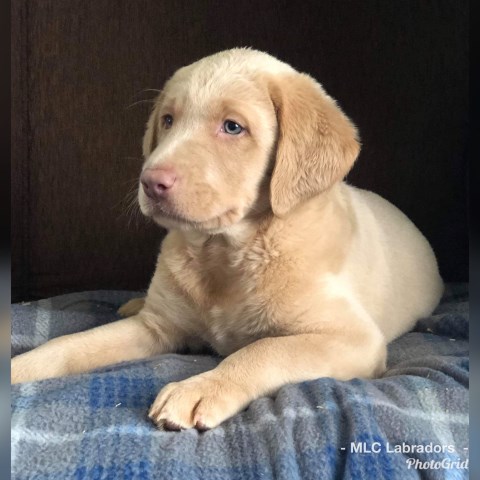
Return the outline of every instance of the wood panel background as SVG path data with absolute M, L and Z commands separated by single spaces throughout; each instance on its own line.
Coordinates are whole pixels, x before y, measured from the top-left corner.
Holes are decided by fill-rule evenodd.
M 382 194 L 409 215 L 429 239 L 437 253 L 444 278 L 450 282 L 468 279 L 468 240 L 466 194 L 466 146 L 468 110 L 468 2 L 456 0 L 391 1 L 379 0 L 331 0 L 294 2 L 278 0 L 224 2 L 211 0 L 15 0 L 12 4 L 12 294 L 14 302 L 87 289 L 146 289 L 164 231 L 126 213 L 126 198 L 134 186 L 141 164 L 141 138 L 150 107 L 148 102 L 127 107 L 138 100 L 152 98 L 148 88 L 159 88 L 178 67 L 220 50 L 236 46 L 251 46 L 271 53 L 319 79 L 359 127 L 364 148 L 348 181 Z

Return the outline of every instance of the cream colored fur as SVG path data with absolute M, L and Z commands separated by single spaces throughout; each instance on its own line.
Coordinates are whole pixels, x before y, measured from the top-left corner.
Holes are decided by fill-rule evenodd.
M 343 380 L 381 375 L 385 367 L 386 343 L 412 328 L 416 320 L 431 313 L 439 300 L 443 287 L 433 252 L 425 238 L 399 210 L 378 195 L 349 186 L 341 181 L 354 163 L 360 148 L 356 128 L 316 81 L 265 53 L 247 49 L 235 49 L 212 55 L 178 71 L 166 84 L 149 119 L 143 145 L 144 171 L 175 170 L 177 180 L 163 201 L 154 201 L 139 187 L 139 203 L 143 213 L 168 229 L 146 299 L 136 299 L 120 309 L 129 318 L 82 333 L 61 337 L 12 360 L 12 382 L 22 382 L 78 373 L 122 361 L 142 358 L 188 347 L 197 350 L 209 345 L 226 358 L 215 369 L 163 388 L 150 409 L 150 418 L 158 425 L 170 429 L 215 427 L 257 398 L 276 391 L 284 384 L 328 376 Z M 223 125 L 229 119 L 245 128 L 238 136 L 227 133 Z M 168 126 L 165 115 L 172 115 L 173 124 Z

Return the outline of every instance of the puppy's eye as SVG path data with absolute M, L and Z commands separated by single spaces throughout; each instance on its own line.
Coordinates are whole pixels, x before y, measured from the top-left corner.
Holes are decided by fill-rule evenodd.
M 235 122 L 231 120 L 226 120 L 223 125 L 224 131 L 229 134 L 232 135 L 237 135 L 241 133 L 244 129 L 242 126 Z
M 163 116 L 163 118 L 164 128 L 167 129 L 171 128 L 173 124 L 173 116 L 169 114 L 167 114 Z

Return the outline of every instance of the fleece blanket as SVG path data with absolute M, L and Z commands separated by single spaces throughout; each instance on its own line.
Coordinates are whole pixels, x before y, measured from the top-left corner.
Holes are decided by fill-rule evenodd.
M 157 430 L 147 419 L 146 412 L 157 393 L 166 383 L 180 380 L 215 367 L 221 359 L 210 355 L 163 355 L 146 360 L 124 363 L 81 375 L 12 386 L 12 479 L 89 479 L 196 479 L 200 480 L 253 479 L 408 479 L 412 478 L 451 479 L 468 478 L 468 292 L 466 284 L 448 285 L 442 302 L 431 317 L 420 320 L 415 329 L 389 345 L 388 371 L 380 379 L 341 381 L 325 378 L 283 387 L 274 396 L 257 399 L 245 410 L 215 429 L 201 433 L 194 430 L 171 432 Z M 89 328 L 115 319 L 118 306 L 139 293 L 112 291 L 94 291 L 66 295 L 12 306 L 12 354 L 16 355 L 59 335 Z

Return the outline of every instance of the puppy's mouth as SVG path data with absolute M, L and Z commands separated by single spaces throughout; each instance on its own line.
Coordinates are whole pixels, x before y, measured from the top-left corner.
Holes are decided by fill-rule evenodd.
M 151 218 L 160 225 L 166 228 L 192 229 L 206 231 L 215 231 L 231 225 L 239 219 L 238 208 L 233 208 L 227 209 L 219 214 L 203 218 L 192 218 L 182 214 L 162 202 L 156 202 L 149 200 L 146 205 L 142 202 L 140 203 L 143 214 Z

